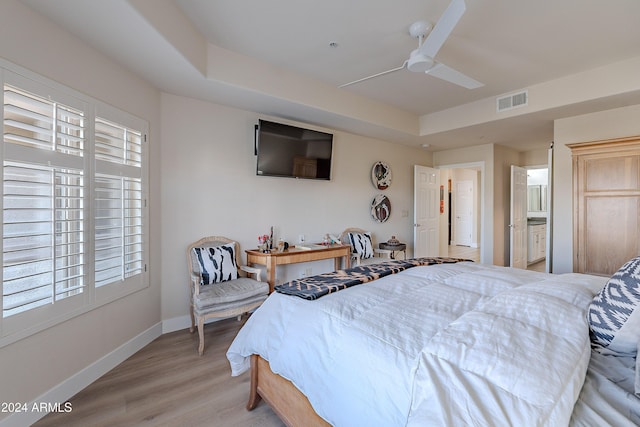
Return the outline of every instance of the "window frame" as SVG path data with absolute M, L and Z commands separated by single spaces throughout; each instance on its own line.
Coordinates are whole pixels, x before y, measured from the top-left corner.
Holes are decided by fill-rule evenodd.
M 3 125 L 3 138 L 0 154 L 2 165 L 7 161 L 16 162 L 27 156 L 29 164 L 38 164 L 60 167 L 60 156 L 55 160 L 57 152 L 21 146 L 4 142 L 4 86 L 8 85 L 83 111 L 86 125 L 83 156 L 78 160 L 71 159 L 69 167 L 83 170 L 83 237 L 84 247 L 83 292 L 57 301 L 53 304 L 47 304 L 6 317 L 0 316 L 0 348 L 48 328 L 149 287 L 149 170 L 149 122 L 143 119 L 9 62 L 0 57 L 0 82 L 3 88 L 3 108 L 0 112 L 0 121 Z M 141 145 L 141 164 L 139 171 L 142 189 L 142 272 L 130 278 L 109 283 L 96 289 L 95 282 L 95 218 L 96 210 L 94 188 L 94 178 L 96 174 L 95 143 L 95 126 L 96 116 L 125 127 L 138 131 L 142 134 Z M 116 174 L 127 178 L 127 171 L 117 165 L 111 169 Z M 0 249 L 3 250 L 4 226 L 0 230 Z M 4 286 L 4 263 L 0 273 L 0 286 Z M 4 213 L 4 195 L 0 200 L 0 208 Z M 0 304 L 4 301 L 0 291 Z M 2 178 L 4 187 L 4 172 Z

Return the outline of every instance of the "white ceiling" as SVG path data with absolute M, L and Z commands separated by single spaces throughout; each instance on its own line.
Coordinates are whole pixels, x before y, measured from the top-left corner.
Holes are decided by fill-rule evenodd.
M 420 18 L 435 23 L 449 4 L 449 0 L 242 0 L 22 0 L 165 91 L 200 98 L 267 114 L 415 145 L 429 143 L 434 150 L 496 142 L 519 149 L 545 147 L 553 138 L 553 119 L 609 108 L 640 103 L 640 91 L 631 91 L 584 102 L 567 104 L 499 120 L 477 122 L 429 135 L 419 130 L 419 119 L 451 109 L 640 56 L 640 0 L 467 0 L 467 10 L 435 58 L 485 84 L 480 89 L 468 90 L 428 75 L 402 70 L 334 91 L 325 89 L 328 98 L 332 95 L 337 108 L 330 109 L 331 99 L 308 99 L 277 93 L 277 87 L 265 91 L 249 82 L 211 78 L 211 47 L 252 59 L 253 81 L 265 78 L 266 70 L 281 70 L 281 85 L 297 83 L 290 76 L 298 76 L 307 83 L 335 87 L 346 82 L 400 66 L 418 43 L 408 33 L 409 25 Z M 355 114 L 344 113 L 340 106 L 347 99 L 360 100 L 364 97 L 373 101 L 374 106 L 384 105 L 415 120 L 415 128 L 408 131 Z M 200 36 L 209 49 L 209 57 L 194 44 L 183 43 L 187 34 L 195 40 Z

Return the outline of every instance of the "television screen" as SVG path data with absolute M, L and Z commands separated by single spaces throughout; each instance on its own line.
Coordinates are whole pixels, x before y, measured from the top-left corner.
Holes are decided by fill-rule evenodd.
M 333 135 L 331 134 L 263 120 L 259 120 L 256 139 L 257 157 L 257 175 L 329 180 L 331 175 L 331 164 Z

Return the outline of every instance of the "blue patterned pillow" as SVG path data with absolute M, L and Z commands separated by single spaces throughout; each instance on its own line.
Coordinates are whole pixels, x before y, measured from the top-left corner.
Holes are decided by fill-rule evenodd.
M 623 265 L 610 279 L 598 295 L 596 295 L 589 307 L 589 321 L 592 340 L 603 347 L 615 353 L 627 355 L 636 355 L 639 341 L 640 341 L 640 257 L 636 257 Z
M 634 389 L 635 395 L 640 398 L 640 357 L 636 356 L 635 376 Z M 640 352 L 640 341 L 638 344 L 638 352 Z
M 201 285 L 206 285 L 231 280 L 238 279 L 237 265 L 235 255 L 235 247 L 233 243 L 229 243 L 221 246 L 213 247 L 193 248 L 193 253 L 197 260 L 201 276 Z
M 349 239 L 352 247 L 352 251 L 360 256 L 361 259 L 373 258 L 373 249 L 372 244 L 371 237 L 369 233 L 353 233 L 349 232 Z

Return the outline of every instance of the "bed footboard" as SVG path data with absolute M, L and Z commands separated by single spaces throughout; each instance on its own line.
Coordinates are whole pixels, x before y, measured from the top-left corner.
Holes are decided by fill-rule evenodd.
M 251 355 L 251 384 L 249 400 L 247 404 L 247 410 L 253 410 L 258 404 L 262 398 L 288 427 L 327 427 L 331 425 L 318 415 L 317 415 L 305 395 L 298 390 L 291 382 L 271 371 L 268 361 L 257 355 Z

